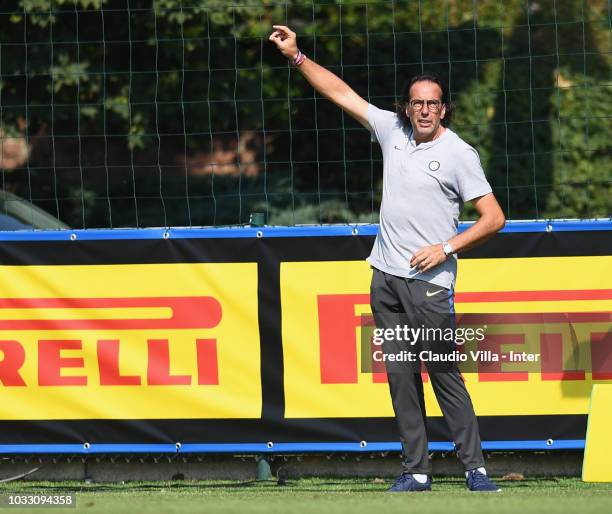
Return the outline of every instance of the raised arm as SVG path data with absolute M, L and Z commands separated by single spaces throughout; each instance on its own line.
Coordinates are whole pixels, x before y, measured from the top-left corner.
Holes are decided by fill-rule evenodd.
M 311 85 L 322 95 L 337 105 L 362 125 L 369 129 L 367 118 L 368 102 L 360 96 L 341 79 L 330 71 L 311 60 L 306 58 L 302 64 L 297 68 Z M 296 34 L 287 27 L 280 25 L 273 25 L 274 30 L 269 38 L 285 57 L 293 61 L 299 52 Z

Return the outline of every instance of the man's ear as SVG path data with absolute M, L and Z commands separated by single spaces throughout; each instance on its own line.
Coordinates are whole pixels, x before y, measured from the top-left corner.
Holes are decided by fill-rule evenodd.
M 440 119 L 444 119 L 446 111 L 446 104 L 442 104 L 441 112 L 440 115 Z

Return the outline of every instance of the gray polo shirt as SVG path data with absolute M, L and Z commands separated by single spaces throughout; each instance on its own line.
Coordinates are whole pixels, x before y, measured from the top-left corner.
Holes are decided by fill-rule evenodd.
M 368 108 L 368 120 L 373 136 L 381 146 L 383 155 L 383 191 L 380 215 L 380 227 L 368 262 L 376 268 L 393 275 L 422 280 L 447 288 L 454 288 L 457 266 L 457 261 L 455 256 L 427 272 L 420 272 L 409 264 L 411 258 L 416 251 L 423 247 L 447 241 L 456 234 L 462 203 L 492 192 L 491 188 L 485 177 L 477 151 L 448 128 L 436 140 L 416 145 L 410 129 L 404 131 L 396 114 L 376 107 L 370 104 Z

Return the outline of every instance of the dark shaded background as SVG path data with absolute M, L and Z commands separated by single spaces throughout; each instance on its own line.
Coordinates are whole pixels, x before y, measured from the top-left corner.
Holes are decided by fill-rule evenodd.
M 365 130 L 317 94 L 267 40 L 273 23 L 288 23 L 298 34 L 300 47 L 305 53 L 344 78 L 354 89 L 379 107 L 391 109 L 411 74 L 435 70 L 448 80 L 457 109 L 453 129 L 479 150 L 485 170 L 508 219 L 609 217 L 612 162 L 612 55 L 610 9 L 606 0 L 520 1 L 502 0 L 293 2 L 197 0 L 76 0 L 71 4 L 54 0 L 4 1 L 0 7 L 0 99 L 2 188 L 26 198 L 74 228 L 219 225 L 247 223 L 250 212 L 266 212 L 270 223 L 280 224 L 376 221 L 381 188 L 381 154 Z M 463 216 L 468 220 L 473 213 L 468 207 Z

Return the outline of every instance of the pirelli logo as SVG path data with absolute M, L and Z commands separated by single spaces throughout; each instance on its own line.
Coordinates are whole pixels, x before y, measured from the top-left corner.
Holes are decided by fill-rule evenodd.
M 457 344 L 457 351 L 464 354 L 476 352 L 489 357 L 488 361 L 477 361 L 467 358 L 458 365 L 464 373 L 478 373 L 478 381 L 527 381 L 530 373 L 538 373 L 543 381 L 586 380 L 585 372 L 591 372 L 594 380 L 612 380 L 612 312 L 553 312 L 549 313 L 467 313 L 456 315 L 457 329 L 483 330 L 484 338 L 471 344 Z M 319 326 L 320 358 L 320 378 L 322 384 L 347 384 L 359 382 L 359 373 L 367 369 L 373 383 L 387 382 L 383 365 L 364 365 L 365 358 L 372 359 L 371 333 L 375 324 L 371 314 L 358 314 L 369 307 L 369 295 L 349 294 L 345 295 L 319 295 L 317 299 Z M 458 293 L 456 303 L 491 303 L 584 300 L 607 300 L 612 298 L 612 290 L 571 291 L 518 291 Z M 523 356 L 538 356 L 532 364 L 525 358 L 523 363 L 519 357 Z M 358 355 L 361 344 L 361 369 Z M 515 363 L 508 356 L 516 357 Z M 428 380 L 425 371 L 422 378 Z
M 180 263 L 176 264 L 156 264 L 73 266 L 0 266 L 0 420 L 57 419 L 166 419 L 256 418 L 261 415 L 261 365 L 257 302 L 257 265 L 253 263 Z
M 0 330 L 20 331 L 37 330 L 65 331 L 94 330 L 210 329 L 218 325 L 222 316 L 221 304 L 214 297 L 158 297 L 154 298 L 52 298 L 0 299 Z M 96 343 L 96 359 L 99 372 L 99 384 L 103 386 L 140 386 L 144 381 L 149 385 L 189 385 L 195 380 L 198 385 L 218 385 L 217 343 L 215 339 L 195 339 L 194 344 L 197 363 L 197 376 L 183 375 L 173 375 L 170 371 L 170 360 L 169 339 L 148 338 L 147 343 L 147 376 L 121 374 L 119 365 L 122 346 L 121 339 L 98 339 Z M 82 339 L 38 339 L 38 366 L 37 381 L 39 386 L 88 386 L 88 377 L 84 375 L 63 376 L 62 369 L 84 369 L 84 358 L 74 354 L 82 349 Z M 20 371 L 26 361 L 26 351 L 19 338 L 0 340 L 0 351 L 3 355 L 0 365 L 0 381 L 4 386 L 23 387 L 27 385 Z

